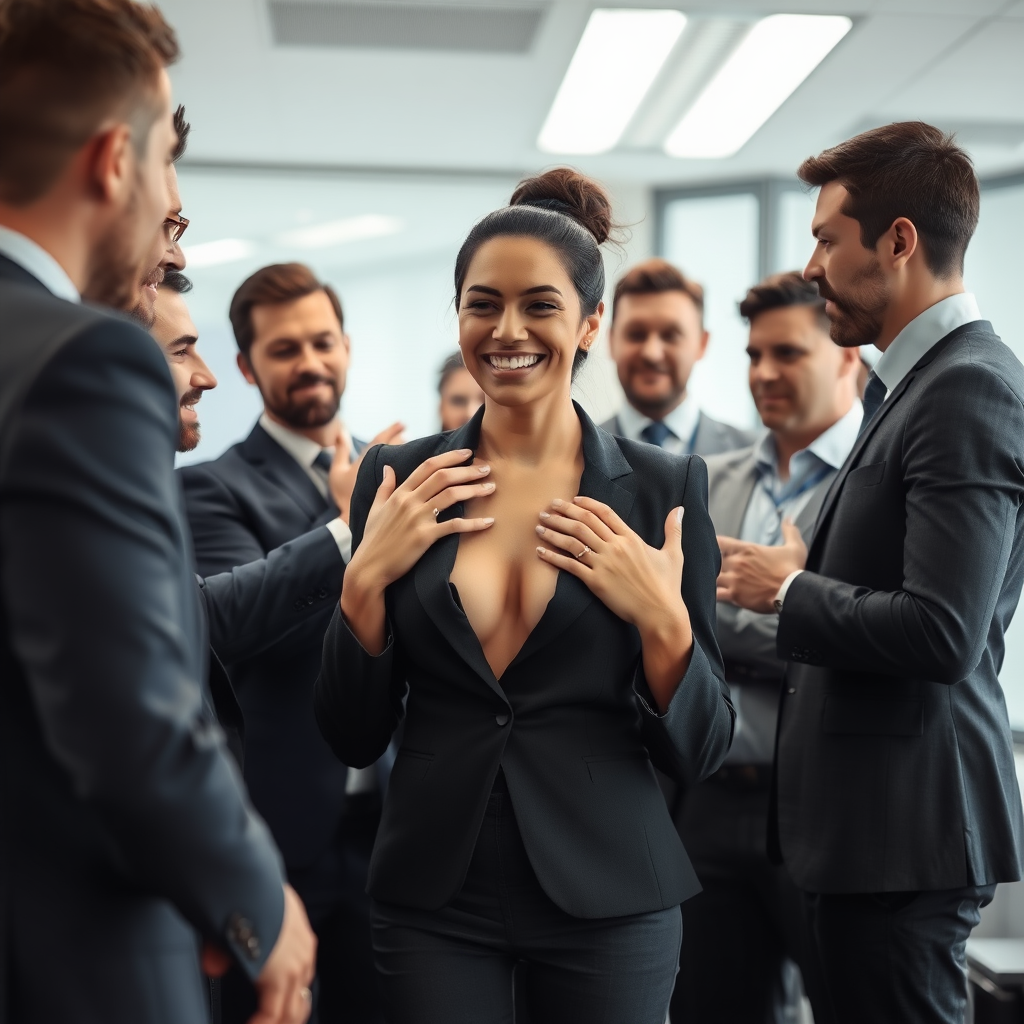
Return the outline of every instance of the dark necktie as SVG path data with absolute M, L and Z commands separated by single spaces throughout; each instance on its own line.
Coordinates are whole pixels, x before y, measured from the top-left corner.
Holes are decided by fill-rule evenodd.
M 887 390 L 886 385 L 873 371 L 869 376 L 866 386 L 863 402 L 864 415 L 858 432 L 858 436 L 864 431 L 871 420 L 881 407 L 885 399 Z
M 328 475 L 333 461 L 333 453 L 327 449 L 322 449 L 313 461 L 312 465 L 321 470 Z
M 653 421 L 641 430 L 641 439 L 646 442 L 655 445 L 662 448 L 666 439 L 672 435 L 672 431 L 661 421 Z

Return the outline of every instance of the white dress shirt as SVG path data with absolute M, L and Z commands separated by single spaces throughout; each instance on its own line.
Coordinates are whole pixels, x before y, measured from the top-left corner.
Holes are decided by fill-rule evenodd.
M 700 419 L 700 409 L 692 396 L 687 395 L 681 403 L 660 421 L 671 431 L 662 446 L 665 450 L 678 455 L 687 455 L 692 453 L 692 449 Z M 627 402 L 622 407 L 617 414 L 622 435 L 634 441 L 644 441 L 642 434 L 643 430 L 655 421 L 641 413 Z
M 259 419 L 259 424 L 301 467 L 324 498 L 329 498 L 329 492 L 327 474 L 313 463 L 321 451 L 328 451 L 333 457 L 334 447 L 323 448 L 316 442 L 272 420 L 265 411 Z M 347 564 L 351 557 L 352 534 L 348 526 L 339 516 L 325 525 L 336 541 L 342 560 Z
M 935 345 L 953 331 L 967 324 L 982 319 L 976 297 L 971 293 L 963 292 L 946 297 L 925 310 L 907 324 L 885 350 L 874 367 L 874 374 L 887 386 L 886 400 L 922 357 Z M 779 589 L 774 602 L 776 610 L 780 612 L 792 581 L 804 570 L 797 570 L 789 575 Z
M 81 299 L 78 290 L 64 269 L 51 254 L 25 235 L 0 225 L 0 253 L 20 266 L 37 279 L 55 296 L 70 302 L 79 303 Z

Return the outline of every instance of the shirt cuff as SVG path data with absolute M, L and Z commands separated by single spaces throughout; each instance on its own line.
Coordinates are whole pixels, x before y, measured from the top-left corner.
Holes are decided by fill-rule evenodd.
M 351 558 L 352 540 L 352 535 L 348 525 L 339 516 L 325 525 L 334 538 L 343 562 L 347 565 Z
M 781 614 L 786 596 L 791 585 L 798 575 L 804 571 L 803 569 L 798 569 L 787 576 L 778 591 L 773 602 L 776 613 Z

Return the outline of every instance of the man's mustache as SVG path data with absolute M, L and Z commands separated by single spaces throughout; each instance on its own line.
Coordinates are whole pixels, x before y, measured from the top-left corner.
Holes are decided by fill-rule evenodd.
M 300 389 L 318 384 L 324 384 L 337 391 L 337 382 L 332 378 L 324 376 L 311 374 L 300 377 L 294 384 L 289 387 L 289 393 Z
M 203 393 L 201 389 L 193 389 L 186 393 L 180 400 L 179 405 L 182 407 L 190 407 L 196 405 L 201 398 Z

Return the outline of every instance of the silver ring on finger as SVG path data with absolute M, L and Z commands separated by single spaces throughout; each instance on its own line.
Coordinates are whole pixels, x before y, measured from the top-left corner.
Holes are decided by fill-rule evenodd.
M 439 516 L 440 509 L 436 507 L 432 509 L 432 514 L 435 519 Z
M 576 560 L 580 560 L 587 554 L 592 552 L 592 549 L 588 545 L 584 545 L 584 549 L 574 556 Z
M 311 1003 L 312 1001 L 312 993 L 310 987 L 304 987 L 299 990 L 300 997 L 304 1002 Z

